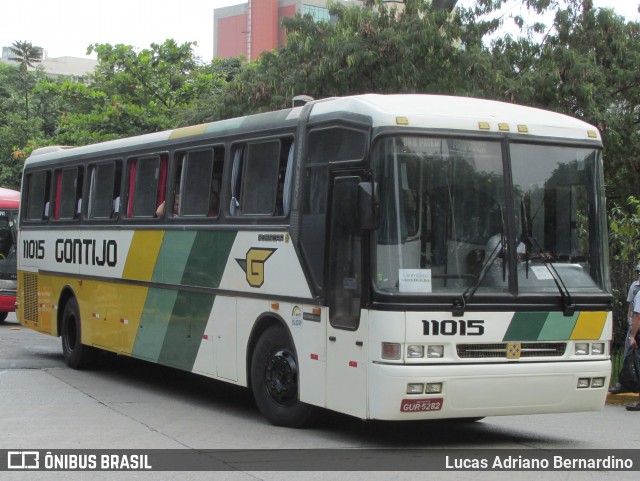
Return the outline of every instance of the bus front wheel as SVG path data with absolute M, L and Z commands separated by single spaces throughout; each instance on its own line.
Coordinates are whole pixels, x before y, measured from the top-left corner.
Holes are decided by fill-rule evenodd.
M 79 308 L 75 298 L 71 298 L 67 303 L 63 312 L 61 331 L 62 345 L 65 360 L 68 366 L 74 369 L 82 369 L 88 367 L 93 360 L 95 352 L 92 347 L 81 344 L 81 322 Z
M 254 398 L 261 413 L 274 425 L 295 428 L 301 427 L 310 419 L 314 407 L 299 401 L 299 376 L 297 359 L 289 337 L 283 327 L 275 325 L 268 328 L 260 337 L 253 353 L 251 364 L 251 386 Z

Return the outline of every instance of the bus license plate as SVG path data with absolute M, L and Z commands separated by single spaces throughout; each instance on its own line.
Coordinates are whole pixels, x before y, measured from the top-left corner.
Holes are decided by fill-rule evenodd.
M 416 412 L 433 411 L 437 411 L 442 410 L 443 398 L 433 398 L 431 399 L 403 399 L 401 403 L 401 412 Z

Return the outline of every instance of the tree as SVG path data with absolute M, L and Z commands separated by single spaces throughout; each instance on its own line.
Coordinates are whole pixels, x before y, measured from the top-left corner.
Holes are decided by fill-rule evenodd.
M 42 56 L 43 52 L 42 48 L 25 41 L 15 41 L 9 49 L 12 55 L 8 60 L 16 61 L 19 65 L 20 70 L 26 72 L 30 68 L 34 68 L 34 66 L 42 61 Z
M 506 36 L 495 41 L 491 49 L 493 70 L 500 73 L 497 82 L 487 83 L 488 94 L 492 97 L 558 111 L 580 118 L 597 126 L 602 134 L 605 147 L 605 167 L 609 197 L 621 200 L 637 192 L 637 180 L 640 173 L 640 140 L 639 136 L 640 108 L 640 23 L 626 21 L 611 10 L 592 8 L 591 2 L 582 0 L 567 0 L 564 7 L 556 9 L 553 24 L 549 27 L 538 26 L 533 30 L 547 32 L 539 39 L 529 34 L 516 39 Z M 539 9 L 545 5 L 543 0 L 528 0 Z
M 614 203 L 609 212 L 609 228 L 610 238 L 609 242 L 611 259 L 611 282 L 614 295 L 614 303 L 613 310 L 615 339 L 622 345 L 627 332 L 627 312 L 628 306 L 626 302 L 627 289 L 631 280 L 635 278 L 635 268 L 640 258 L 640 238 L 637 234 L 640 230 L 640 198 L 633 196 L 629 196 L 624 203 Z
M 60 114 L 56 136 L 57 143 L 79 145 L 173 128 L 192 116 L 190 112 L 199 97 L 220 86 L 221 77 L 212 70 L 208 70 L 200 64 L 192 49 L 194 43 L 188 42 L 181 45 L 170 39 L 161 44 L 151 44 L 150 48 L 139 51 L 127 45 L 94 44 L 89 49 L 89 53 L 95 52 L 98 56 L 98 64 L 88 85 L 68 82 L 54 88 L 57 92 Z
M 33 68 L 36 64 L 42 61 L 42 49 L 26 41 L 15 41 L 10 48 L 11 55 L 8 60 L 16 61 L 19 65 L 20 77 L 22 82 L 24 95 L 24 103 L 25 107 L 24 111 L 26 120 L 29 121 L 29 94 L 35 83 L 32 76 L 28 70 L 29 68 Z
M 486 77 L 482 76 L 490 71 L 490 57 L 482 42 L 483 36 L 497 28 L 497 22 L 477 20 L 470 29 L 462 22 L 471 15 L 464 17 L 453 15 L 443 8 L 434 8 L 423 0 L 405 0 L 402 13 L 395 5 L 388 6 L 383 0 L 374 0 L 369 5 L 348 7 L 338 3 L 328 3 L 332 19 L 328 22 L 316 22 L 308 15 L 282 20 L 287 33 L 287 46 L 277 51 L 264 53 L 257 61 L 247 65 L 230 85 L 230 94 L 226 98 L 224 115 L 235 115 L 239 112 L 258 111 L 288 106 L 294 95 L 305 93 L 317 98 L 371 92 L 382 93 L 395 92 L 454 93 L 464 95 L 480 91 Z

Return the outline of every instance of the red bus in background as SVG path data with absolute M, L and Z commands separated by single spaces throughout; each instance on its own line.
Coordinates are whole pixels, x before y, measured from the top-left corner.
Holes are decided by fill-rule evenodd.
M 16 288 L 16 223 L 18 216 L 20 193 L 10 189 L 0 188 L 0 322 L 3 322 L 7 317 L 9 312 L 15 312 Z

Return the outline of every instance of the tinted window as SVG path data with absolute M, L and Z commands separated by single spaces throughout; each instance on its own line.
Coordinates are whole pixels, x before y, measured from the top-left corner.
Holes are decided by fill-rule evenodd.
M 353 130 L 340 127 L 332 127 L 313 131 L 309 134 L 308 157 L 308 162 L 312 164 L 317 163 L 352 161 L 362 160 L 365 156 L 367 143 L 367 134 L 362 131 Z
M 62 220 L 74 219 L 75 217 L 79 217 L 81 205 L 82 183 L 81 169 L 77 167 L 66 169 L 57 172 L 56 177 L 56 181 L 57 185 L 56 190 L 56 210 L 54 218 Z
M 50 184 L 50 173 L 47 171 L 30 174 L 28 178 L 27 211 L 26 215 L 28 220 L 43 220 L 47 218 L 49 214 L 48 211 L 49 205 L 48 201 Z
M 89 202 L 87 212 L 88 219 L 108 219 L 117 214 L 119 210 L 119 203 L 120 199 L 119 192 L 120 164 L 111 162 L 93 165 L 90 169 Z
M 243 213 L 247 214 L 270 215 L 274 214 L 278 180 L 278 174 L 280 147 L 280 141 L 272 141 L 272 142 L 252 144 L 248 145 L 241 204 Z

